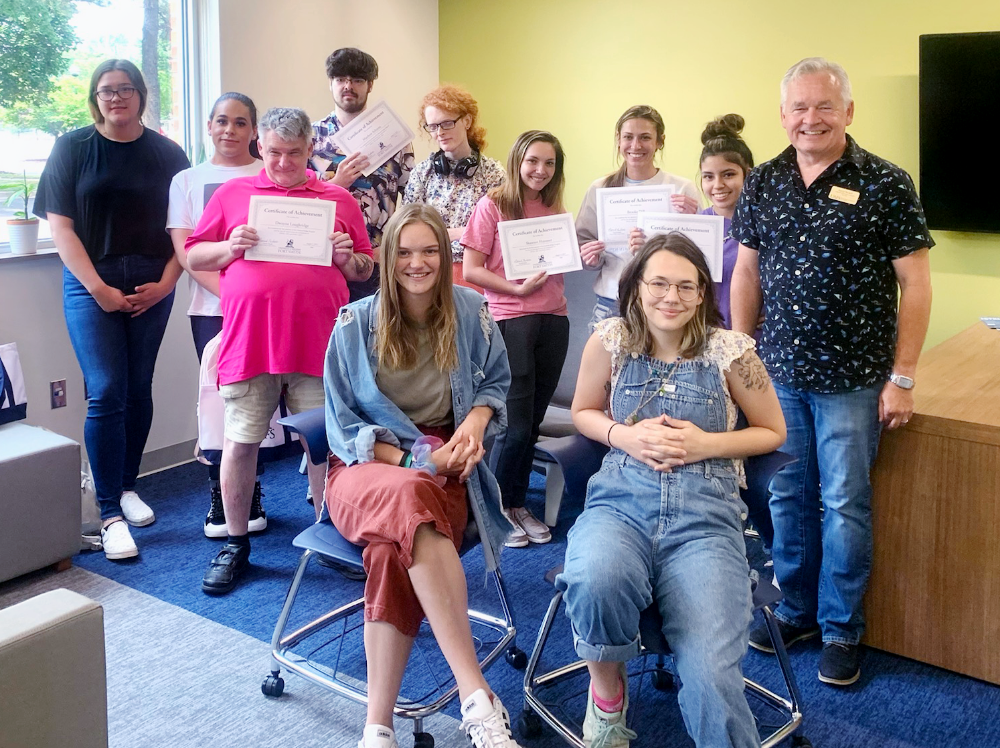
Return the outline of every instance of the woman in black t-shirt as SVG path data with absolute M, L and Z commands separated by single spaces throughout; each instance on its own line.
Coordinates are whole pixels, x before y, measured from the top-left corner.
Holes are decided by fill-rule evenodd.
M 181 272 L 165 229 L 170 181 L 174 174 L 190 165 L 182 150 L 172 141 L 144 128 L 141 120 L 148 92 L 138 67 L 126 60 L 111 59 L 100 64 L 92 75 L 88 102 L 96 124 L 66 134 L 56 141 L 39 184 L 34 212 L 50 222 L 53 237 L 64 266 L 64 309 L 71 342 L 84 375 L 89 401 L 84 434 L 103 522 L 102 539 L 108 559 L 130 558 L 138 554 L 126 523 L 141 527 L 155 520 L 153 512 L 134 492 L 140 462 L 152 419 L 152 378 L 156 358 L 171 310 L 175 284 Z

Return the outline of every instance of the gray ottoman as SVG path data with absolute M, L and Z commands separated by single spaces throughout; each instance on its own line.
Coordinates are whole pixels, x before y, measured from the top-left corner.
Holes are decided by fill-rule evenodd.
M 40 428 L 21 423 L 0 425 L 0 582 L 60 562 L 67 561 L 79 551 L 81 539 L 80 445 L 72 440 Z

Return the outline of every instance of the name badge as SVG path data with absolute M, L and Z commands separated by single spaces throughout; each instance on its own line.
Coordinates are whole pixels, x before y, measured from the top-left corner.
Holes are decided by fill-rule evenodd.
M 828 196 L 832 199 L 852 205 L 856 205 L 860 197 L 860 193 L 857 191 L 851 190 L 837 186 L 833 186 Z

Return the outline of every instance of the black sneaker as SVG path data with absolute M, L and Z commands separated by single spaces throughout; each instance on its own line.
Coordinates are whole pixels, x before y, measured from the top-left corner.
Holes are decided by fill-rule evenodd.
M 818 626 L 797 627 L 777 619 L 777 625 L 786 649 L 799 642 L 819 635 L 820 631 Z M 768 629 L 764 621 L 759 621 L 752 626 L 749 636 L 749 642 L 750 646 L 762 652 L 774 654 L 775 650 Z
M 206 537 L 215 539 L 228 537 L 228 534 L 224 512 L 221 489 L 217 482 L 212 484 L 211 493 L 211 506 L 204 523 L 204 533 Z
M 267 519 L 266 512 L 263 510 L 261 500 L 263 495 L 260 482 L 255 482 L 254 490 L 249 518 L 248 531 L 254 533 L 264 531 L 267 527 Z
M 835 642 L 826 642 L 823 646 L 819 666 L 818 679 L 824 683 L 837 686 L 848 686 L 856 682 L 860 676 L 860 649 L 858 645 L 852 645 Z
M 227 593 L 234 588 L 249 565 L 250 547 L 227 542 L 212 561 L 203 578 L 202 588 L 205 593 L 219 595 Z

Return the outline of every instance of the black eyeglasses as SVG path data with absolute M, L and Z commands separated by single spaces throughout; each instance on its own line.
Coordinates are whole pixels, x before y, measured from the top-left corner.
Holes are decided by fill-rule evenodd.
M 426 123 L 423 125 L 423 129 L 430 134 L 434 134 L 439 130 L 447 131 L 452 129 L 456 126 L 457 120 L 447 120 L 437 123 Z
M 679 300 L 688 302 L 696 300 L 700 292 L 699 286 L 688 282 L 676 284 L 657 279 L 649 281 L 639 279 L 646 285 L 649 292 L 654 298 L 663 298 L 668 294 L 671 286 L 676 287 Z
M 130 99 L 135 93 L 137 89 L 132 86 L 122 86 L 117 89 L 97 89 L 96 94 L 97 98 L 103 101 L 107 102 L 112 100 L 116 94 L 123 100 Z

